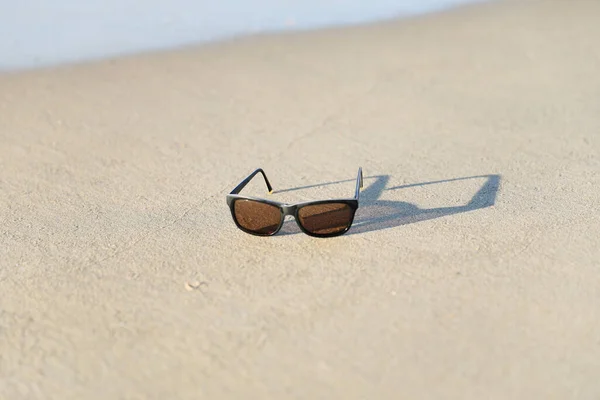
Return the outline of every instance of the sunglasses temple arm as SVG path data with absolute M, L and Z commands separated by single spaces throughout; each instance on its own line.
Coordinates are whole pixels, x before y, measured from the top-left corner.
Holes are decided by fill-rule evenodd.
M 230 194 L 238 194 L 250 181 L 253 177 L 259 173 L 263 175 L 265 181 L 270 194 L 272 191 L 272 187 L 266 175 L 262 169 L 258 168 L 251 174 L 235 187 Z
M 362 168 L 359 167 L 357 179 L 356 183 L 355 198 L 357 200 L 359 200 L 360 192 L 360 191 L 363 187 L 363 177 Z

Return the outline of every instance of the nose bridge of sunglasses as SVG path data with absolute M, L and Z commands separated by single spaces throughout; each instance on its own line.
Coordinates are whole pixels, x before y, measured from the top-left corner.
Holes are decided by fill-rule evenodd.
M 285 205 L 285 204 L 280 207 L 283 209 L 284 216 L 285 216 L 289 215 L 294 216 L 296 208 L 296 206 L 292 205 Z

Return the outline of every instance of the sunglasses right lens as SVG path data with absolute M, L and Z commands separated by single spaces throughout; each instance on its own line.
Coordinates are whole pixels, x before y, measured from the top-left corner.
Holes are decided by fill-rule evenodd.
M 299 222 L 306 231 L 318 236 L 329 236 L 344 233 L 351 226 L 354 216 L 354 209 L 347 204 L 343 203 L 338 203 L 332 202 L 313 205 L 308 205 L 301 208 L 298 211 Z
M 259 235 L 271 235 L 275 233 L 281 224 L 282 214 L 279 207 L 269 204 L 251 200 L 242 199 L 234 201 L 234 216 L 238 224 L 246 230 Z

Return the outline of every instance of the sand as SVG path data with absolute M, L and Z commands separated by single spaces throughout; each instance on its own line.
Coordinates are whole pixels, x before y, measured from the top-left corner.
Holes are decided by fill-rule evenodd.
M 0 75 L 0 399 L 335 399 L 508 399 L 596 399 L 600 397 L 600 83 L 600 1 L 576 1 L 510 1 L 470 6 L 413 19 L 314 32 L 267 35 L 178 50 L 50 69 Z M 365 185 L 354 228 L 344 237 L 317 240 L 301 233 L 292 219 L 278 236 L 263 239 L 242 233 L 232 222 L 224 195 L 256 167 L 264 168 L 276 190 L 271 198 L 285 202 L 352 196 L 357 167 L 365 169 Z M 267 196 L 259 178 L 244 193 Z

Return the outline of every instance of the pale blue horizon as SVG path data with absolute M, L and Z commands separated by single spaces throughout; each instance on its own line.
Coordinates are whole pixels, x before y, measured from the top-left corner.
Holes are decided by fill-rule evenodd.
M 332 26 L 370 22 L 390 18 L 412 16 L 483 0 L 372 0 L 368 2 L 361 0 L 255 0 L 224 0 L 217 7 L 206 0 L 172 0 L 168 2 L 156 0 L 107 0 L 103 2 L 93 1 L 60 0 L 50 3 L 43 0 L 23 0 L 19 2 L 0 2 L 0 70 L 26 69 L 88 60 L 146 51 L 157 50 L 229 38 L 235 36 L 274 31 L 311 29 Z

